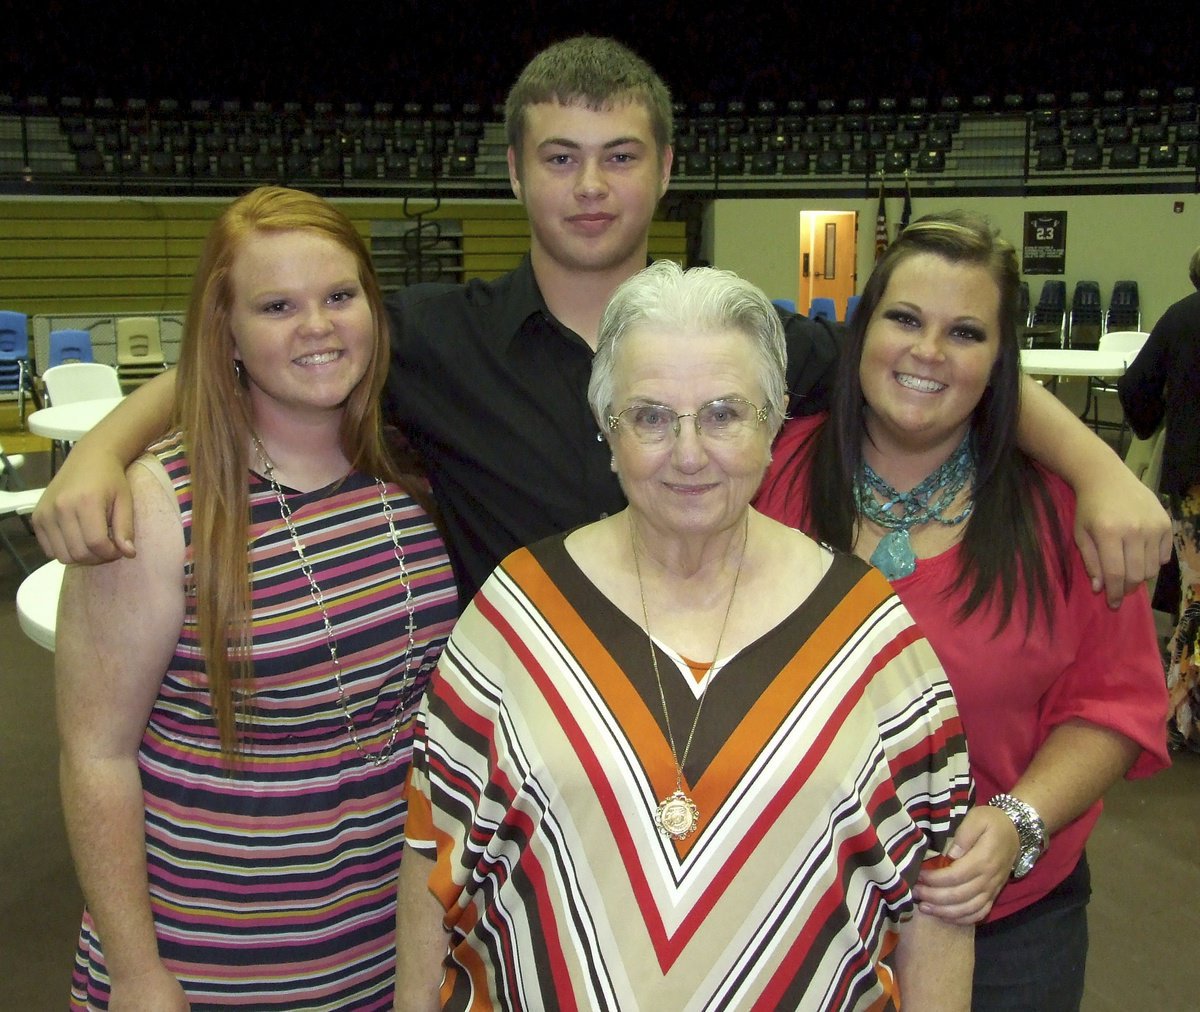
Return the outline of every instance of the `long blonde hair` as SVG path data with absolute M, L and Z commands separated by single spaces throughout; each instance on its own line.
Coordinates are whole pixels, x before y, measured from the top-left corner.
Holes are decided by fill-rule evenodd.
M 296 231 L 311 232 L 332 240 L 353 255 L 358 265 L 358 278 L 373 315 L 373 352 L 367 371 L 348 397 L 341 423 L 340 440 L 344 454 L 356 470 L 393 481 L 401 480 L 383 442 L 379 398 L 387 373 L 389 345 L 381 293 L 366 244 L 346 215 L 323 199 L 298 190 L 263 186 L 241 197 L 222 213 L 207 236 L 192 286 L 178 366 L 176 412 L 191 470 L 192 516 L 191 539 L 198 640 L 205 661 L 211 701 L 223 753 L 231 766 L 239 751 L 238 717 L 244 714 L 252 678 L 251 651 L 251 595 L 247 540 L 249 522 L 248 449 L 252 428 L 249 404 L 234 369 L 235 342 L 230 323 L 233 293 L 230 272 L 242 244 L 253 235 Z

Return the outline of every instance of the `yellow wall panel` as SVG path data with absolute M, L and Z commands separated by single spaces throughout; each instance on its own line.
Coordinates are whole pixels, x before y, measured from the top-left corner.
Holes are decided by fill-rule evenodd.
M 529 249 L 529 238 L 518 236 L 477 236 L 468 238 L 464 236 L 462 243 L 463 255 L 481 253 L 505 253 L 515 251 L 522 254 Z
M 122 313 L 182 310 L 204 238 L 214 218 L 231 202 L 225 198 L 0 198 L 0 218 L 5 221 L 6 241 L 0 245 L 0 306 L 33 315 L 48 313 Z M 444 202 L 361 199 L 335 200 L 368 240 L 374 222 L 414 220 L 456 222 L 462 233 L 461 278 L 495 277 L 516 266 L 529 248 L 529 229 L 523 208 L 516 200 Z M 682 259 L 686 240 L 684 223 L 660 220 L 651 226 L 651 256 Z
M 487 219 L 465 220 L 463 224 L 463 231 L 464 239 L 468 237 L 489 236 L 518 236 L 528 239 L 530 232 L 528 220 L 523 217 L 515 219 Z
M 156 240 L 113 238 L 99 239 L 51 239 L 45 238 L 14 240 L 0 245 L 0 264 L 6 269 L 10 264 L 24 260 L 46 260 L 77 257 L 101 259 L 115 257 L 137 259 L 151 254 L 166 258 L 183 257 L 194 263 L 202 247 L 202 239 L 182 239 Z
M 98 254 L 93 256 L 54 257 L 5 260 L 4 275 L 9 278 L 71 279 L 76 278 L 130 276 L 182 276 L 190 279 L 194 271 L 197 256 L 155 257 L 129 257 L 120 259 L 103 256 Z
M 0 304 L 6 306 L 15 305 L 22 299 L 51 299 L 65 294 L 75 298 L 91 298 L 96 301 L 105 300 L 114 295 L 122 296 L 163 294 L 185 296 L 191 285 L 191 277 L 160 277 L 138 278 L 126 276 L 65 279 L 12 279 L 0 277 Z

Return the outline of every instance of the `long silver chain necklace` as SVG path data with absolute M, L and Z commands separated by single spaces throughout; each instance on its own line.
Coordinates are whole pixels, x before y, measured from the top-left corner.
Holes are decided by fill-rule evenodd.
M 404 670 L 400 680 L 389 738 L 379 751 L 371 753 L 362 745 L 341 676 L 341 665 L 337 642 L 322 590 L 317 582 L 303 543 L 293 521 L 291 508 L 274 474 L 275 468 L 257 434 L 251 435 L 264 472 L 279 505 L 281 516 L 291 538 L 293 547 L 309 585 L 311 598 L 320 611 L 337 690 L 338 700 L 343 712 L 348 733 L 358 752 L 377 767 L 384 765 L 392 756 L 415 679 L 411 672 L 413 647 L 415 638 L 415 606 L 402 544 L 394 522 L 393 510 L 388 500 L 386 486 L 378 477 L 374 478 L 381 499 L 383 516 L 386 522 L 405 594 L 404 605 L 407 618 L 407 639 L 404 655 Z
M 865 460 L 854 487 L 855 501 L 860 514 L 889 532 L 880 540 L 869 561 L 889 580 L 905 577 L 915 571 L 917 560 L 911 543 L 910 528 L 932 522 L 948 527 L 960 525 L 971 515 L 974 505 L 972 497 L 955 516 L 947 517 L 946 512 L 966 485 L 974 482 L 975 468 L 969 432 L 951 456 L 914 488 L 907 492 L 899 492 L 878 475 Z
M 651 633 L 638 553 L 636 533 L 630 517 L 629 524 L 632 549 L 645 630 L 649 645 L 652 664 L 661 702 L 668 741 L 676 772 L 676 788 L 673 793 L 660 801 L 656 809 L 655 823 L 661 835 L 682 841 L 697 831 L 700 815 L 698 807 L 683 790 L 683 771 L 695 734 L 714 669 L 720 657 L 720 649 L 731 612 L 745 556 L 748 537 L 749 512 L 747 513 L 741 554 L 715 649 L 713 661 L 706 672 L 696 711 L 681 758 L 677 751 L 662 680 L 657 660 L 657 653 Z

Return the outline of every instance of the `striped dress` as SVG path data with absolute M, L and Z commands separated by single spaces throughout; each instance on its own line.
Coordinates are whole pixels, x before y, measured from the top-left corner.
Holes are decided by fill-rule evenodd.
M 426 513 L 395 485 L 387 487 L 411 582 L 416 618 L 410 677 L 402 687 L 408 618 L 397 563 L 375 480 L 354 473 L 338 485 L 309 493 L 285 492 L 334 626 L 348 704 L 365 750 L 376 753 L 389 739 L 398 705 L 404 718 L 393 757 L 378 768 L 362 756 L 350 738 L 338 696 L 325 631 L 269 483 L 252 474 L 250 485 L 254 684 L 249 716 L 243 724 L 244 760 L 233 777 L 223 767 L 196 636 L 194 598 L 189 592 L 184 625 L 137 755 L 145 796 L 149 885 L 160 955 L 185 988 L 193 1009 L 390 1009 L 393 988 L 395 891 L 406 813 L 402 790 L 411 757 L 412 715 L 456 614 L 456 592 L 443 542 Z M 72 988 L 72 1008 L 107 1008 L 108 984 L 101 941 L 85 911 Z M 184 586 L 191 588 L 190 473 L 180 445 L 175 440 L 157 450 L 177 495 L 187 546 Z
M 881 1009 L 897 1007 L 895 976 L 888 957 L 913 913 L 912 887 L 924 861 L 939 861 L 970 801 L 967 759 L 955 703 L 936 659 L 881 575 L 850 556 L 837 556 L 814 592 L 786 621 L 720 664 L 713 676 L 685 769 L 685 788 L 700 810 L 700 830 L 682 843 L 663 838 L 654 826 L 656 804 L 675 789 L 675 772 L 645 633 L 592 585 L 569 557 L 560 536 L 514 554 L 493 574 L 455 628 L 418 721 L 409 796 L 409 843 L 437 859 L 431 879 L 451 931 L 442 996 L 449 1009 Z M 671 651 L 660 648 L 659 663 L 677 741 L 696 713 L 700 687 Z

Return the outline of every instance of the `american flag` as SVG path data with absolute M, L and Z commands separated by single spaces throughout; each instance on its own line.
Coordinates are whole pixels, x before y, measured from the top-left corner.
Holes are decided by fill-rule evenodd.
M 889 238 L 884 191 L 884 179 L 881 173 L 880 179 L 879 198 L 875 237 L 875 257 L 876 263 L 882 258 L 889 244 Z
M 905 191 L 903 207 L 900 222 L 898 227 L 897 236 L 907 228 L 910 222 L 912 213 L 912 206 L 910 184 L 908 171 L 905 170 L 904 175 L 905 187 Z

